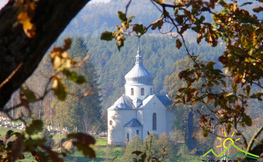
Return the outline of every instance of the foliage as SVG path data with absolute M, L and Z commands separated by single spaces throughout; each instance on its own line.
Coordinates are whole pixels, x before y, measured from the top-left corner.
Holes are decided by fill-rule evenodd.
M 142 141 L 138 135 L 135 135 L 131 142 L 129 142 L 127 146 L 124 154 L 121 160 L 122 161 L 136 161 L 140 162 L 147 161 L 171 161 L 174 159 L 173 154 L 173 150 L 171 142 L 165 132 L 158 137 L 156 134 L 150 133 L 148 135 L 142 143 Z
M 97 80 L 98 76 L 94 67 L 90 60 L 86 60 L 86 61 L 82 63 L 81 68 L 78 67 L 74 68 L 76 72 L 74 72 L 82 75 L 80 76 L 86 76 L 86 86 L 74 86 L 67 81 L 65 82 L 71 95 L 68 96 L 67 101 L 63 102 L 59 102 L 57 99 L 53 99 L 52 106 L 55 110 L 55 114 L 53 118 L 55 119 L 57 125 L 59 122 L 62 128 L 67 127 L 71 131 L 77 127 L 78 127 L 78 131 L 87 132 L 92 130 L 97 132 L 100 128 L 101 108 L 101 101 L 99 93 L 97 93 L 99 90 Z M 82 38 L 76 38 L 75 42 L 69 52 L 69 55 L 73 57 L 80 62 L 82 58 L 84 58 L 88 51 L 85 43 Z M 86 89 L 92 89 L 92 94 L 88 97 L 82 97 L 78 94 L 85 94 Z
M 46 141 L 45 145 L 51 147 L 52 148 L 54 146 L 55 142 L 53 138 L 53 134 L 52 136 L 51 133 L 47 130 L 49 129 L 44 128 L 42 132 L 41 133 L 43 138 L 47 140 Z
M 204 1 L 200 0 L 194 1 L 174 1 L 174 4 L 167 4 L 163 1 L 151 1 L 162 13 L 159 19 L 147 26 L 140 24 L 131 24 L 132 17 L 127 17 L 127 12 L 131 1 L 128 2 L 125 13 L 119 12 L 121 22 L 121 26 L 117 27 L 117 31 L 113 32 L 111 38 L 109 32 L 103 33 L 100 38 L 110 40 L 115 38 L 118 48 L 122 47 L 125 39 L 124 34 L 140 37 L 151 27 L 153 29 L 159 29 L 166 23 L 171 24 L 171 28 L 170 32 L 174 31 L 177 33 L 175 42 L 178 49 L 184 47 L 189 57 L 195 63 L 192 68 L 181 71 L 178 75 L 179 79 L 183 79 L 186 83 L 186 86 L 180 88 L 175 98 L 175 104 L 181 103 L 193 105 L 200 103 L 207 107 L 210 113 L 200 115 L 200 122 L 199 126 L 202 131 L 204 136 L 207 136 L 215 127 L 224 126 L 228 134 L 233 128 L 239 135 L 243 137 L 243 142 L 248 151 L 257 155 L 262 153 L 260 142 L 252 150 L 251 143 L 248 147 L 245 137 L 240 130 L 244 127 L 252 125 L 252 120 L 245 110 L 249 107 L 248 102 L 251 100 L 257 100 L 262 101 L 261 82 L 262 76 L 262 54 L 263 48 L 262 44 L 263 38 L 262 34 L 263 32 L 262 20 L 256 14 L 262 14 L 263 8 L 259 5 L 255 5 L 252 11 L 248 11 L 242 7 L 253 4 L 253 2 L 245 3 L 240 4 L 236 1 L 227 2 L 223 0 L 216 0 Z M 187 47 L 183 34 L 190 29 L 197 33 L 197 43 L 204 41 L 214 47 L 218 45 L 219 38 L 225 43 L 225 52 L 218 59 L 225 69 L 225 73 L 220 69 L 215 68 L 215 62 L 211 61 L 205 63 L 199 62 Z M 211 14 L 214 21 L 209 22 L 204 15 L 204 12 Z M 194 86 L 194 83 L 204 79 L 204 83 L 200 86 Z M 255 92 L 251 90 L 257 87 L 261 89 Z M 261 133 L 261 129 L 256 134 Z M 257 3 L 263 2 L 259 0 Z M 254 138 L 250 140 L 254 142 Z
M 104 109 L 110 107 L 113 101 L 115 100 L 125 92 L 123 86 L 125 83 L 124 76 L 134 65 L 136 52 L 138 47 L 138 39 L 133 38 L 129 37 L 126 40 L 126 46 L 123 47 L 119 53 L 118 50 L 115 46 L 113 42 L 107 42 L 101 41 L 96 37 L 92 37 L 88 36 L 90 37 L 86 37 L 85 41 L 90 51 L 92 51 L 92 54 L 90 58 L 100 76 L 99 75 L 98 81 L 102 90 L 100 93 L 103 99 L 102 106 Z M 163 84 L 165 76 L 173 73 L 173 69 L 171 68 L 176 61 L 184 58 L 185 51 L 182 47 L 180 50 L 173 50 L 174 46 L 172 38 L 166 37 L 152 36 L 146 35 L 140 38 L 141 45 L 140 46 L 144 65 L 154 77 L 153 83 L 154 85 L 154 92 L 157 94 L 166 94 L 168 91 L 165 89 Z M 219 46 L 214 49 L 206 45 L 196 45 L 192 43 L 187 43 L 190 49 L 196 53 L 202 53 L 204 60 L 210 59 L 214 61 L 217 61 L 216 57 L 222 54 L 222 46 Z
M 62 161 L 68 153 L 68 151 L 64 150 L 59 153 L 55 151 L 48 145 L 46 145 L 47 139 L 44 137 L 33 138 L 42 131 L 43 127 L 43 122 L 40 120 L 33 120 L 31 124 L 26 127 L 25 131 L 21 132 L 14 132 L 11 130 L 7 131 L 5 141 L 1 141 L 1 161 L 14 161 L 18 159 L 23 159 L 25 158 L 24 154 L 27 152 L 31 154 L 35 159 L 37 161 Z M 76 133 L 78 134 L 71 134 L 67 136 L 67 140 L 73 139 L 76 142 L 72 143 L 81 151 L 83 151 L 84 156 L 88 156 L 91 158 L 95 158 L 95 154 L 93 149 L 89 146 L 95 144 L 95 139 L 89 135 Z M 16 136 L 14 140 L 7 140 L 14 136 Z M 85 149 L 82 148 L 85 147 Z
M 131 153 L 133 152 L 132 151 L 138 150 L 136 151 L 141 151 L 141 148 L 143 144 L 143 142 L 139 136 L 137 135 L 135 135 L 131 141 L 130 141 L 126 147 L 125 152 L 121 160 L 119 161 L 124 162 L 133 161 L 133 158 L 136 158 L 136 155 Z
M 25 131 L 20 132 L 16 132 L 8 131 L 6 136 L 6 140 L 7 139 L 14 135 L 16 136 L 15 140 L 10 142 L 2 143 L 3 152 L 2 153 L 2 159 L 8 161 L 13 161 L 19 158 L 24 158 L 24 153 L 28 152 L 38 161 L 48 161 L 49 159 L 53 161 L 62 161 L 71 152 L 62 148 L 59 148 L 60 152 L 58 152 L 52 149 L 52 136 L 48 135 L 49 134 L 45 128 L 43 133 L 43 120 L 36 120 L 28 119 L 28 117 L 31 117 L 31 111 L 30 104 L 35 102 L 44 100 L 46 96 L 49 92 L 53 91 L 55 96 L 57 96 L 58 100 L 64 101 L 69 93 L 67 90 L 68 85 L 66 85 L 66 81 L 70 81 L 77 84 L 82 85 L 86 83 L 86 79 L 81 75 L 79 75 L 71 69 L 81 66 L 82 62 L 79 63 L 75 61 L 69 56 L 67 51 L 71 45 L 71 39 L 66 39 L 63 47 L 54 47 L 51 51 L 50 57 L 53 68 L 53 74 L 49 77 L 48 81 L 45 86 L 43 91 L 43 95 L 39 96 L 36 92 L 32 91 L 26 84 L 21 87 L 19 94 L 20 103 L 8 109 L 7 108 L 7 112 L 18 107 L 22 107 L 28 111 L 27 116 L 22 113 L 17 120 L 22 121 L 26 127 Z M 71 140 L 73 145 L 80 151 L 82 152 L 85 157 L 95 158 L 95 152 L 90 146 L 95 144 L 95 140 L 92 136 L 82 133 L 72 133 L 68 134 L 66 140 Z M 94 93 L 90 87 L 88 91 L 83 91 L 82 94 L 75 94 L 75 97 L 84 98 Z M 87 56 L 82 61 L 88 60 L 89 55 Z M 32 120 L 30 125 L 27 125 L 27 121 L 29 121 Z M 38 137 L 41 132 L 42 137 Z M 8 113 L 8 117 L 12 118 Z

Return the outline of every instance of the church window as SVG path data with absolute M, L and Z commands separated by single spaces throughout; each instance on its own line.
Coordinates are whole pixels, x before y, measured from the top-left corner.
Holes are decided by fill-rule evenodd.
M 135 89 L 131 88 L 131 93 L 132 97 L 134 94 L 134 90 Z
M 141 96 L 144 96 L 144 88 L 141 88 Z
M 111 119 L 109 122 L 109 125 L 112 125 L 113 123 Z
M 157 117 L 156 113 L 153 113 L 152 120 L 153 123 L 152 128 L 153 130 L 157 130 Z
M 150 94 L 152 95 L 153 94 L 152 89 L 151 87 L 150 89 Z
M 129 133 L 127 133 L 127 142 L 129 142 Z
M 136 130 L 136 134 L 139 135 L 139 130 Z

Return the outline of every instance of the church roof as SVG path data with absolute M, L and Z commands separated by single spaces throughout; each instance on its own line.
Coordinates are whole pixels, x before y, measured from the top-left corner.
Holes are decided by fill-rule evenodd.
M 144 107 L 148 102 L 152 100 L 155 95 L 159 101 L 165 106 L 171 105 L 173 103 L 171 99 L 170 99 L 168 95 L 158 95 L 152 94 L 154 95 L 150 95 L 145 98 L 142 102 L 143 102 L 142 105 L 139 106 L 139 108 L 144 108 Z
M 142 125 L 137 119 L 133 118 L 131 121 L 124 125 L 124 127 L 142 127 Z
M 142 58 L 142 56 L 140 54 L 139 48 L 137 54 L 136 59 L 136 61 L 134 66 L 125 76 L 126 84 L 141 84 L 152 85 L 153 79 L 152 73 L 151 75 L 143 65 Z
M 157 98 L 161 101 L 164 106 L 171 105 L 173 103 L 171 99 L 170 99 L 168 95 L 156 95 Z
M 133 109 L 135 108 L 132 102 L 132 99 L 130 97 L 123 95 L 108 109 L 117 110 L 115 109 L 122 110 L 126 110 Z

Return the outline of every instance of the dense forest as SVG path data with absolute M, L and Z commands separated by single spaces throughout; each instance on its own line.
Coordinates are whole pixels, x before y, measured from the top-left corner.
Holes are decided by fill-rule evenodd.
M 125 45 L 119 52 L 114 41 L 107 42 L 100 40 L 99 35 L 106 30 L 114 30 L 115 26 L 119 21 L 117 14 L 118 10 L 122 8 L 125 9 L 126 1 L 113 0 L 109 3 L 97 3 L 87 4 L 71 22 L 54 44 L 53 46 L 62 45 L 65 38 L 69 37 L 73 38 L 73 42 L 81 40 L 85 47 L 81 55 L 73 52 L 76 48 L 76 44 L 72 47 L 71 52 L 72 57 L 79 59 L 84 56 L 88 52 L 92 53 L 90 60 L 84 68 L 88 68 L 90 66 L 96 70 L 95 78 L 99 91 L 98 101 L 99 105 L 97 113 L 108 108 L 124 93 L 124 83 L 125 85 L 124 75 L 133 67 L 138 46 L 140 46 L 144 64 L 147 69 L 154 77 L 154 93 L 159 94 L 169 94 L 169 88 L 168 83 L 164 84 L 165 77 L 170 76 L 173 72 L 178 71 L 178 66 L 182 66 L 180 69 L 188 68 L 176 62 L 186 58 L 186 52 L 184 48 L 176 49 L 175 39 L 169 35 L 165 34 L 158 34 L 151 31 L 140 39 L 130 37 L 125 41 Z M 191 52 L 199 58 L 205 61 L 209 60 L 217 62 L 216 66 L 221 67 L 217 59 L 224 51 L 224 45 L 222 44 L 215 47 L 210 47 L 209 45 L 202 43 L 198 45 L 191 33 L 186 33 L 187 44 Z M 146 2 L 134 1 L 130 4 L 129 14 L 137 16 L 135 22 L 143 23 L 145 24 L 150 23 L 161 14 L 156 10 L 153 10 L 154 6 Z M 29 85 L 35 88 L 37 92 L 45 86 L 45 74 L 51 71 L 48 57 L 49 51 L 40 66 L 31 79 L 28 80 Z M 45 121 L 50 122 L 50 118 L 47 114 L 53 113 L 51 107 L 54 107 L 54 101 L 51 96 L 39 104 L 33 105 L 33 113 L 40 117 L 43 111 Z M 30 81 L 38 77 L 40 85 L 36 86 Z M 252 103 L 256 111 L 262 107 L 257 103 Z M 88 72 L 83 73 L 83 70 L 79 72 L 87 76 Z M 258 113 L 254 111 L 254 118 L 256 118 Z M 136 11 L 142 11 L 139 17 Z M 164 33 L 167 27 L 163 27 L 162 30 Z M 99 121 L 99 115 L 96 120 Z M 105 124 L 103 128 L 105 131 Z
M 101 32 L 115 29 L 115 25 L 120 23 L 117 14 L 118 10 L 124 9 L 127 1 L 117 0 L 111 0 L 111 3 L 100 3 L 88 4 L 72 21 L 50 49 L 51 51 L 54 46 L 63 46 L 64 40 L 69 37 L 74 41 L 68 53 L 76 62 L 80 62 L 90 51 L 91 57 L 82 66 L 74 69 L 77 73 L 73 72 L 69 74 L 85 76 L 87 84 L 85 86 L 73 85 L 71 76 L 65 74 L 66 83 L 62 89 L 66 89 L 67 94 L 65 103 L 59 100 L 51 93 L 45 97 L 42 101 L 31 105 L 33 117 L 38 118 L 43 120 L 45 125 L 62 128 L 66 128 L 70 132 L 100 133 L 107 130 L 105 110 L 109 107 L 124 93 L 125 75 L 134 65 L 136 52 L 139 46 L 142 55 L 144 65 L 147 69 L 154 77 L 154 94 L 168 94 L 173 100 L 178 88 L 187 85 L 184 81 L 178 79 L 178 74 L 184 69 L 193 67 L 193 62 L 188 58 L 184 48 L 176 49 L 175 36 L 173 33 L 167 34 L 161 34 L 155 31 L 150 31 L 139 39 L 138 38 L 128 37 L 125 42 L 125 46 L 119 51 L 114 41 L 107 42 L 100 39 Z M 197 109 L 204 112 L 211 113 L 203 108 L 202 104 L 197 104 L 193 106 L 178 104 L 179 105 L 167 107 L 171 110 L 175 112 L 174 129 L 169 139 L 165 133 L 159 136 L 152 134 L 153 142 L 156 152 L 160 148 L 166 146 L 169 152 L 167 160 L 179 159 L 181 161 L 188 161 L 185 159 L 180 159 L 186 152 L 197 155 L 202 155 L 205 149 L 211 146 L 215 138 L 210 136 L 204 139 L 201 133 L 193 131 L 198 127 L 198 117 Z M 216 62 L 216 68 L 220 68 L 227 73 L 217 59 L 223 53 L 225 46 L 221 41 L 219 45 L 215 47 L 211 47 L 203 42 L 196 44 L 195 36 L 190 32 L 185 33 L 186 43 L 190 52 L 202 62 L 212 61 Z M 52 75 L 52 66 L 49 55 L 49 51 L 32 77 L 27 80 L 25 87 L 30 87 L 37 95 L 41 94 L 47 85 L 48 81 L 48 76 Z M 159 10 L 154 10 L 153 4 L 143 1 L 134 0 L 130 6 L 128 16 L 135 15 L 134 22 L 140 23 L 149 24 L 156 20 L 160 14 Z M 250 103 L 246 111 L 253 119 L 253 128 L 258 127 L 262 121 L 260 115 L 263 111 L 263 107 L 258 100 Z M 125 152 L 123 149 L 123 162 L 132 158 L 131 152 L 135 150 L 146 150 L 147 140 L 143 141 L 135 136 L 132 142 L 128 144 Z M 6 106 L 11 107 L 19 102 L 16 99 L 21 97 L 21 92 L 17 92 Z M 10 112 L 13 117 L 32 112 L 19 110 Z M 79 97 L 84 94 L 92 88 L 92 95 L 85 97 Z M 251 132 L 244 128 L 242 131 L 248 137 L 252 136 Z M 160 33 L 165 33 L 169 30 L 169 26 L 163 26 Z M 44 136 L 52 138 L 45 128 Z M 231 88 L 231 82 L 226 81 L 228 86 L 225 89 Z M 254 92 L 261 91 L 260 88 L 253 87 Z M 196 142 L 189 142 L 192 138 L 193 133 Z M 112 151 L 111 146 L 107 146 L 108 152 Z M 54 145 L 54 141 L 51 140 L 49 145 Z M 178 153 L 173 155 L 172 151 Z
M 164 78 L 172 73 L 174 70 L 173 64 L 178 60 L 186 57 L 186 53 L 184 49 L 175 49 L 174 39 L 167 36 L 154 36 L 150 35 L 142 37 L 139 41 L 138 38 L 128 38 L 124 47 L 119 52 L 114 41 L 111 42 L 101 41 L 99 37 L 93 37 L 90 35 L 82 38 L 87 48 L 87 52 L 91 52 L 91 57 L 90 59 L 96 69 L 98 76 L 98 82 L 101 89 L 102 101 L 102 109 L 108 108 L 119 97 L 124 93 L 124 87 L 125 81 L 124 77 L 134 65 L 139 43 L 140 45 L 140 49 L 143 56 L 143 62 L 148 71 L 154 76 L 154 90 L 156 94 L 167 94 L 169 90 L 165 88 L 164 82 Z M 205 60 L 212 60 L 217 62 L 216 57 L 222 54 L 223 48 L 222 46 L 212 48 L 207 45 L 197 45 L 194 43 L 188 43 L 189 49 L 197 56 Z M 62 36 L 55 44 L 56 45 L 62 44 L 66 36 Z M 73 35 L 73 41 L 78 40 L 79 36 Z M 73 53 L 73 57 L 80 57 L 78 56 Z M 41 69 L 48 69 L 48 64 L 46 67 Z M 215 66 L 220 66 L 219 64 Z

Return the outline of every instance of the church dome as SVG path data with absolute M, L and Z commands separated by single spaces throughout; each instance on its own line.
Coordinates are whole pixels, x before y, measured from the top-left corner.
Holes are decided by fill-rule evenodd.
M 126 84 L 137 84 L 152 85 L 153 83 L 153 78 L 152 73 L 151 75 L 143 65 L 142 58 L 142 56 L 140 54 L 139 48 L 137 53 L 136 60 L 134 67 L 125 75 Z

